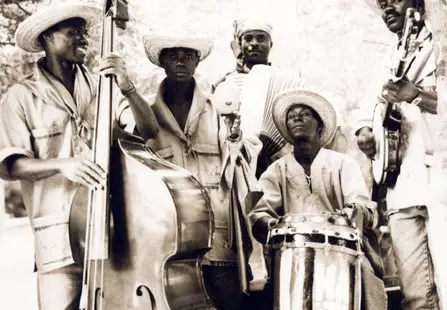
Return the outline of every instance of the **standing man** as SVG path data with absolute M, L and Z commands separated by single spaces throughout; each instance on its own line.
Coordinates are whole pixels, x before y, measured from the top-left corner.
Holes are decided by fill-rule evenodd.
M 403 305 L 404 309 L 439 309 L 439 296 L 435 282 L 433 262 L 428 237 L 427 229 L 429 217 L 427 209 L 431 204 L 430 183 L 431 164 L 434 152 L 433 137 L 437 122 L 437 99 L 432 34 L 423 19 L 418 25 L 416 43 L 418 48 L 407 59 L 404 78 L 397 82 L 389 80 L 384 83 L 379 104 L 386 102 L 396 103 L 402 116 L 401 142 L 401 161 L 400 172 L 394 187 L 388 188 L 386 198 L 391 237 L 401 288 L 404 298 Z M 392 56 L 391 74 L 393 74 L 399 59 L 398 47 L 400 47 L 405 17 L 407 9 L 412 7 L 420 12 L 421 16 L 425 16 L 425 5 L 423 0 L 404 0 L 400 1 L 380 0 L 372 0 L 367 3 L 381 14 L 383 20 L 390 31 L 396 34 L 397 41 Z M 372 129 L 371 119 L 373 114 L 372 112 L 359 123 L 356 133 L 358 146 L 368 157 L 373 158 L 376 153 L 376 145 Z
M 267 22 L 249 18 L 239 20 L 235 20 L 233 24 L 233 40 L 230 45 L 236 59 L 236 67 L 234 71 L 228 73 L 214 85 L 214 89 L 216 89 L 220 83 L 224 82 L 227 76 L 239 73 L 248 73 L 254 65 L 271 65 L 269 61 L 269 55 L 273 45 L 272 36 L 272 26 Z
M 199 87 L 193 76 L 198 64 L 209 55 L 212 49 L 212 40 L 194 37 L 181 37 L 177 34 L 165 36 L 161 35 L 145 36 L 143 40 L 147 56 L 152 63 L 164 69 L 167 77 L 160 84 L 157 94 L 148 101 L 140 96 L 128 77 L 124 60 L 113 55 L 102 60 L 100 67 L 103 73 L 116 74 L 119 87 L 130 91 L 122 92 L 126 97 L 136 125 L 136 129 L 151 148 L 164 159 L 190 171 L 206 189 L 209 196 L 214 215 L 215 230 L 211 250 L 204 255 L 202 266 L 205 288 L 217 309 L 240 309 L 241 289 L 245 290 L 242 283 L 247 280 L 245 265 L 245 253 L 249 253 L 250 243 L 241 244 L 236 241 L 235 234 L 236 229 L 240 229 L 246 238 L 247 234 L 243 221 L 241 227 L 235 219 L 233 209 L 245 210 L 244 195 L 250 188 L 250 183 L 235 181 L 247 178 L 256 181 L 250 166 L 251 159 L 256 159 L 260 146 L 258 140 L 248 141 L 242 139 L 237 115 L 224 117 L 225 125 L 208 98 Z M 239 199 L 229 199 L 233 193 Z M 238 192 L 231 192 L 235 185 Z M 124 108 L 121 116 L 128 112 Z M 238 265 L 238 259 L 244 263 Z
M 213 85 L 213 92 L 216 98 L 213 102 L 219 100 L 235 100 L 236 97 L 240 98 L 244 86 L 248 80 L 248 75 L 256 65 L 264 65 L 271 66 L 269 59 L 270 52 L 273 46 L 273 29 L 271 24 L 265 21 L 254 18 L 246 18 L 234 21 L 233 41 L 230 44 L 236 59 L 236 67 L 234 71 L 228 73 Z M 271 145 L 271 141 L 266 141 L 267 138 L 260 135 L 264 109 L 266 102 L 265 98 L 263 102 L 258 102 L 262 109 L 252 106 L 247 106 L 241 105 L 241 114 L 244 132 L 250 131 L 258 135 L 263 143 Z M 258 159 L 256 174 L 258 178 L 267 168 L 271 163 L 285 154 L 291 149 L 290 145 L 283 146 L 285 142 L 273 141 L 273 144 L 278 144 L 278 147 L 270 148 L 263 148 Z M 263 93 L 272 98 L 281 90 L 269 89 L 269 83 L 264 83 L 265 76 L 260 76 L 254 78 L 259 81 L 259 85 L 252 85 L 254 80 L 250 80 L 250 87 L 255 88 L 248 92 L 250 94 L 259 93 Z M 347 144 L 347 140 L 345 136 L 337 126 L 337 131 L 333 139 L 328 147 L 337 151 L 346 152 Z M 301 79 L 298 73 L 287 71 L 278 71 L 279 79 L 287 79 L 294 82 L 290 86 L 297 87 L 301 85 Z M 239 92 L 236 96 L 227 95 L 228 91 Z M 257 100 L 264 97 L 255 95 Z M 261 75 L 264 73 L 256 72 Z M 269 94 L 266 92 L 274 92 Z M 253 103 L 252 99 L 249 103 Z
M 234 22 L 233 40 L 231 46 L 236 59 L 236 67 L 234 71 L 228 73 L 213 86 L 214 104 L 218 104 L 218 101 L 237 100 L 241 100 L 241 94 L 246 83 L 248 75 L 254 66 L 259 65 L 266 65 L 270 66 L 269 57 L 270 51 L 273 45 L 272 36 L 272 26 L 267 22 L 251 18 L 245 18 Z M 261 109 L 256 109 L 246 106 L 247 104 L 241 106 L 241 115 L 244 122 L 243 126 L 245 133 L 253 133 L 259 136 L 261 129 L 261 123 L 264 106 L 266 105 L 265 98 L 260 98 L 265 102 L 259 102 Z M 274 158 L 279 158 L 281 152 L 276 152 L 279 154 L 267 154 L 265 147 L 261 152 L 258 162 L 256 175 L 259 176 L 266 168 Z M 266 87 L 258 92 L 267 94 L 268 80 L 267 84 L 259 87 Z M 260 84 L 266 77 L 260 75 Z M 230 95 L 229 92 L 234 93 Z
M 370 229 L 377 224 L 377 211 L 374 203 L 369 202 L 366 198 L 368 191 L 360 169 L 356 162 L 346 155 L 324 148 L 332 140 L 336 130 L 336 113 L 330 102 L 319 94 L 311 91 L 299 89 L 290 89 L 278 95 L 274 101 L 273 110 L 273 120 L 282 136 L 293 145 L 293 151 L 273 163 L 261 176 L 260 182 L 264 195 L 249 216 L 252 223 L 253 234 L 259 242 L 265 244 L 269 230 L 278 220 L 280 216 L 311 213 L 317 214 L 342 212 L 352 219 L 363 234 L 363 228 Z M 382 281 L 376 277 L 368 259 L 364 259 L 362 263 L 362 279 L 364 287 L 364 300 L 362 309 L 386 309 L 386 297 Z M 298 279 L 293 280 L 296 275 L 292 275 L 291 283 Z
M 10 180 L 20 180 L 24 201 L 34 234 L 37 271 L 39 309 L 51 310 L 70 309 L 78 309 L 82 282 L 82 267 L 74 262 L 73 255 L 70 247 L 68 223 L 71 208 L 79 207 L 78 204 L 87 204 L 86 186 L 91 189 L 104 185 L 106 178 L 104 170 L 89 160 L 92 134 L 94 129 L 96 89 L 94 81 L 83 64 L 88 48 L 87 29 L 99 14 L 101 9 L 77 1 L 52 4 L 37 11 L 20 24 L 15 35 L 17 45 L 28 52 L 39 52 L 44 51 L 45 55 L 38 62 L 34 72 L 10 88 L 0 101 L 0 172 L 2 178 Z

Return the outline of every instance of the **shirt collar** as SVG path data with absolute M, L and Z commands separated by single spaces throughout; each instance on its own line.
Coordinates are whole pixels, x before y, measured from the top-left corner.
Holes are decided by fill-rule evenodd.
M 197 129 L 200 115 L 204 111 L 206 106 L 211 104 L 207 97 L 200 89 L 195 81 L 193 97 L 191 107 L 188 114 L 185 128 L 182 129 L 166 104 L 163 97 L 164 89 L 166 86 L 166 79 L 164 79 L 160 85 L 156 95 L 154 104 L 152 107 L 155 114 L 161 126 L 170 131 L 178 137 L 186 142 L 187 142 Z

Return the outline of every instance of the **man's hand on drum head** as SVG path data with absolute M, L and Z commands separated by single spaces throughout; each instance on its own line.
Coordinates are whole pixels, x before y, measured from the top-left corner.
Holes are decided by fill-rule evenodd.
M 273 227 L 278 223 L 278 219 L 269 216 L 265 216 L 257 220 L 254 224 L 252 228 L 252 231 L 253 235 L 256 239 L 256 240 L 262 244 L 266 244 L 268 240 L 269 230 Z
M 359 231 L 361 235 L 365 224 L 364 218 L 365 216 L 366 208 L 363 207 L 355 203 L 351 203 L 351 204 L 344 205 L 346 206 L 340 211 L 340 213 L 348 218 L 351 222 L 353 226 L 359 230 Z
M 347 205 L 340 211 L 341 215 L 345 216 L 350 220 L 352 220 L 354 217 L 357 211 L 355 205 Z
M 360 150 L 364 153 L 370 158 L 372 159 L 376 153 L 376 143 L 374 137 L 374 135 L 371 128 L 367 127 L 362 127 L 359 131 L 357 137 L 357 143 Z

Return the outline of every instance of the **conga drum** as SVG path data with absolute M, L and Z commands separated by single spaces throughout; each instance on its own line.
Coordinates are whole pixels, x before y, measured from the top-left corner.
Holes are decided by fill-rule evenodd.
M 283 310 L 319 309 L 336 310 L 355 310 L 360 309 L 361 301 L 361 261 L 363 254 L 360 248 L 360 237 L 357 229 L 353 227 L 346 217 L 336 214 L 323 213 L 325 214 L 295 214 L 282 217 L 278 223 L 270 229 L 268 243 L 271 253 L 273 267 L 272 271 L 274 296 L 274 309 Z

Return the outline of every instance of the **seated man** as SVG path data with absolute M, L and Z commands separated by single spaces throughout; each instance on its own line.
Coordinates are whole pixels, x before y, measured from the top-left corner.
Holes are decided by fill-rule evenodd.
M 377 220 L 376 211 L 373 204 L 363 198 L 369 195 L 359 167 L 352 159 L 343 154 L 324 148 L 332 139 L 336 130 L 336 114 L 334 109 L 328 101 L 316 93 L 303 90 L 292 89 L 279 94 L 274 101 L 273 110 L 273 119 L 277 128 L 286 140 L 294 146 L 293 152 L 274 162 L 263 174 L 260 179 L 261 187 L 264 192 L 263 198 L 259 201 L 250 215 L 254 235 L 260 242 L 265 243 L 269 229 L 276 223 L 279 217 L 290 214 L 307 213 L 342 212 L 351 216 L 358 228 L 365 226 L 371 228 Z M 362 280 L 365 287 L 364 294 L 364 304 L 366 309 L 386 309 L 386 297 L 382 281 L 374 275 L 373 270 L 368 260 L 364 258 L 362 266 Z M 353 209 L 348 205 L 355 205 Z

